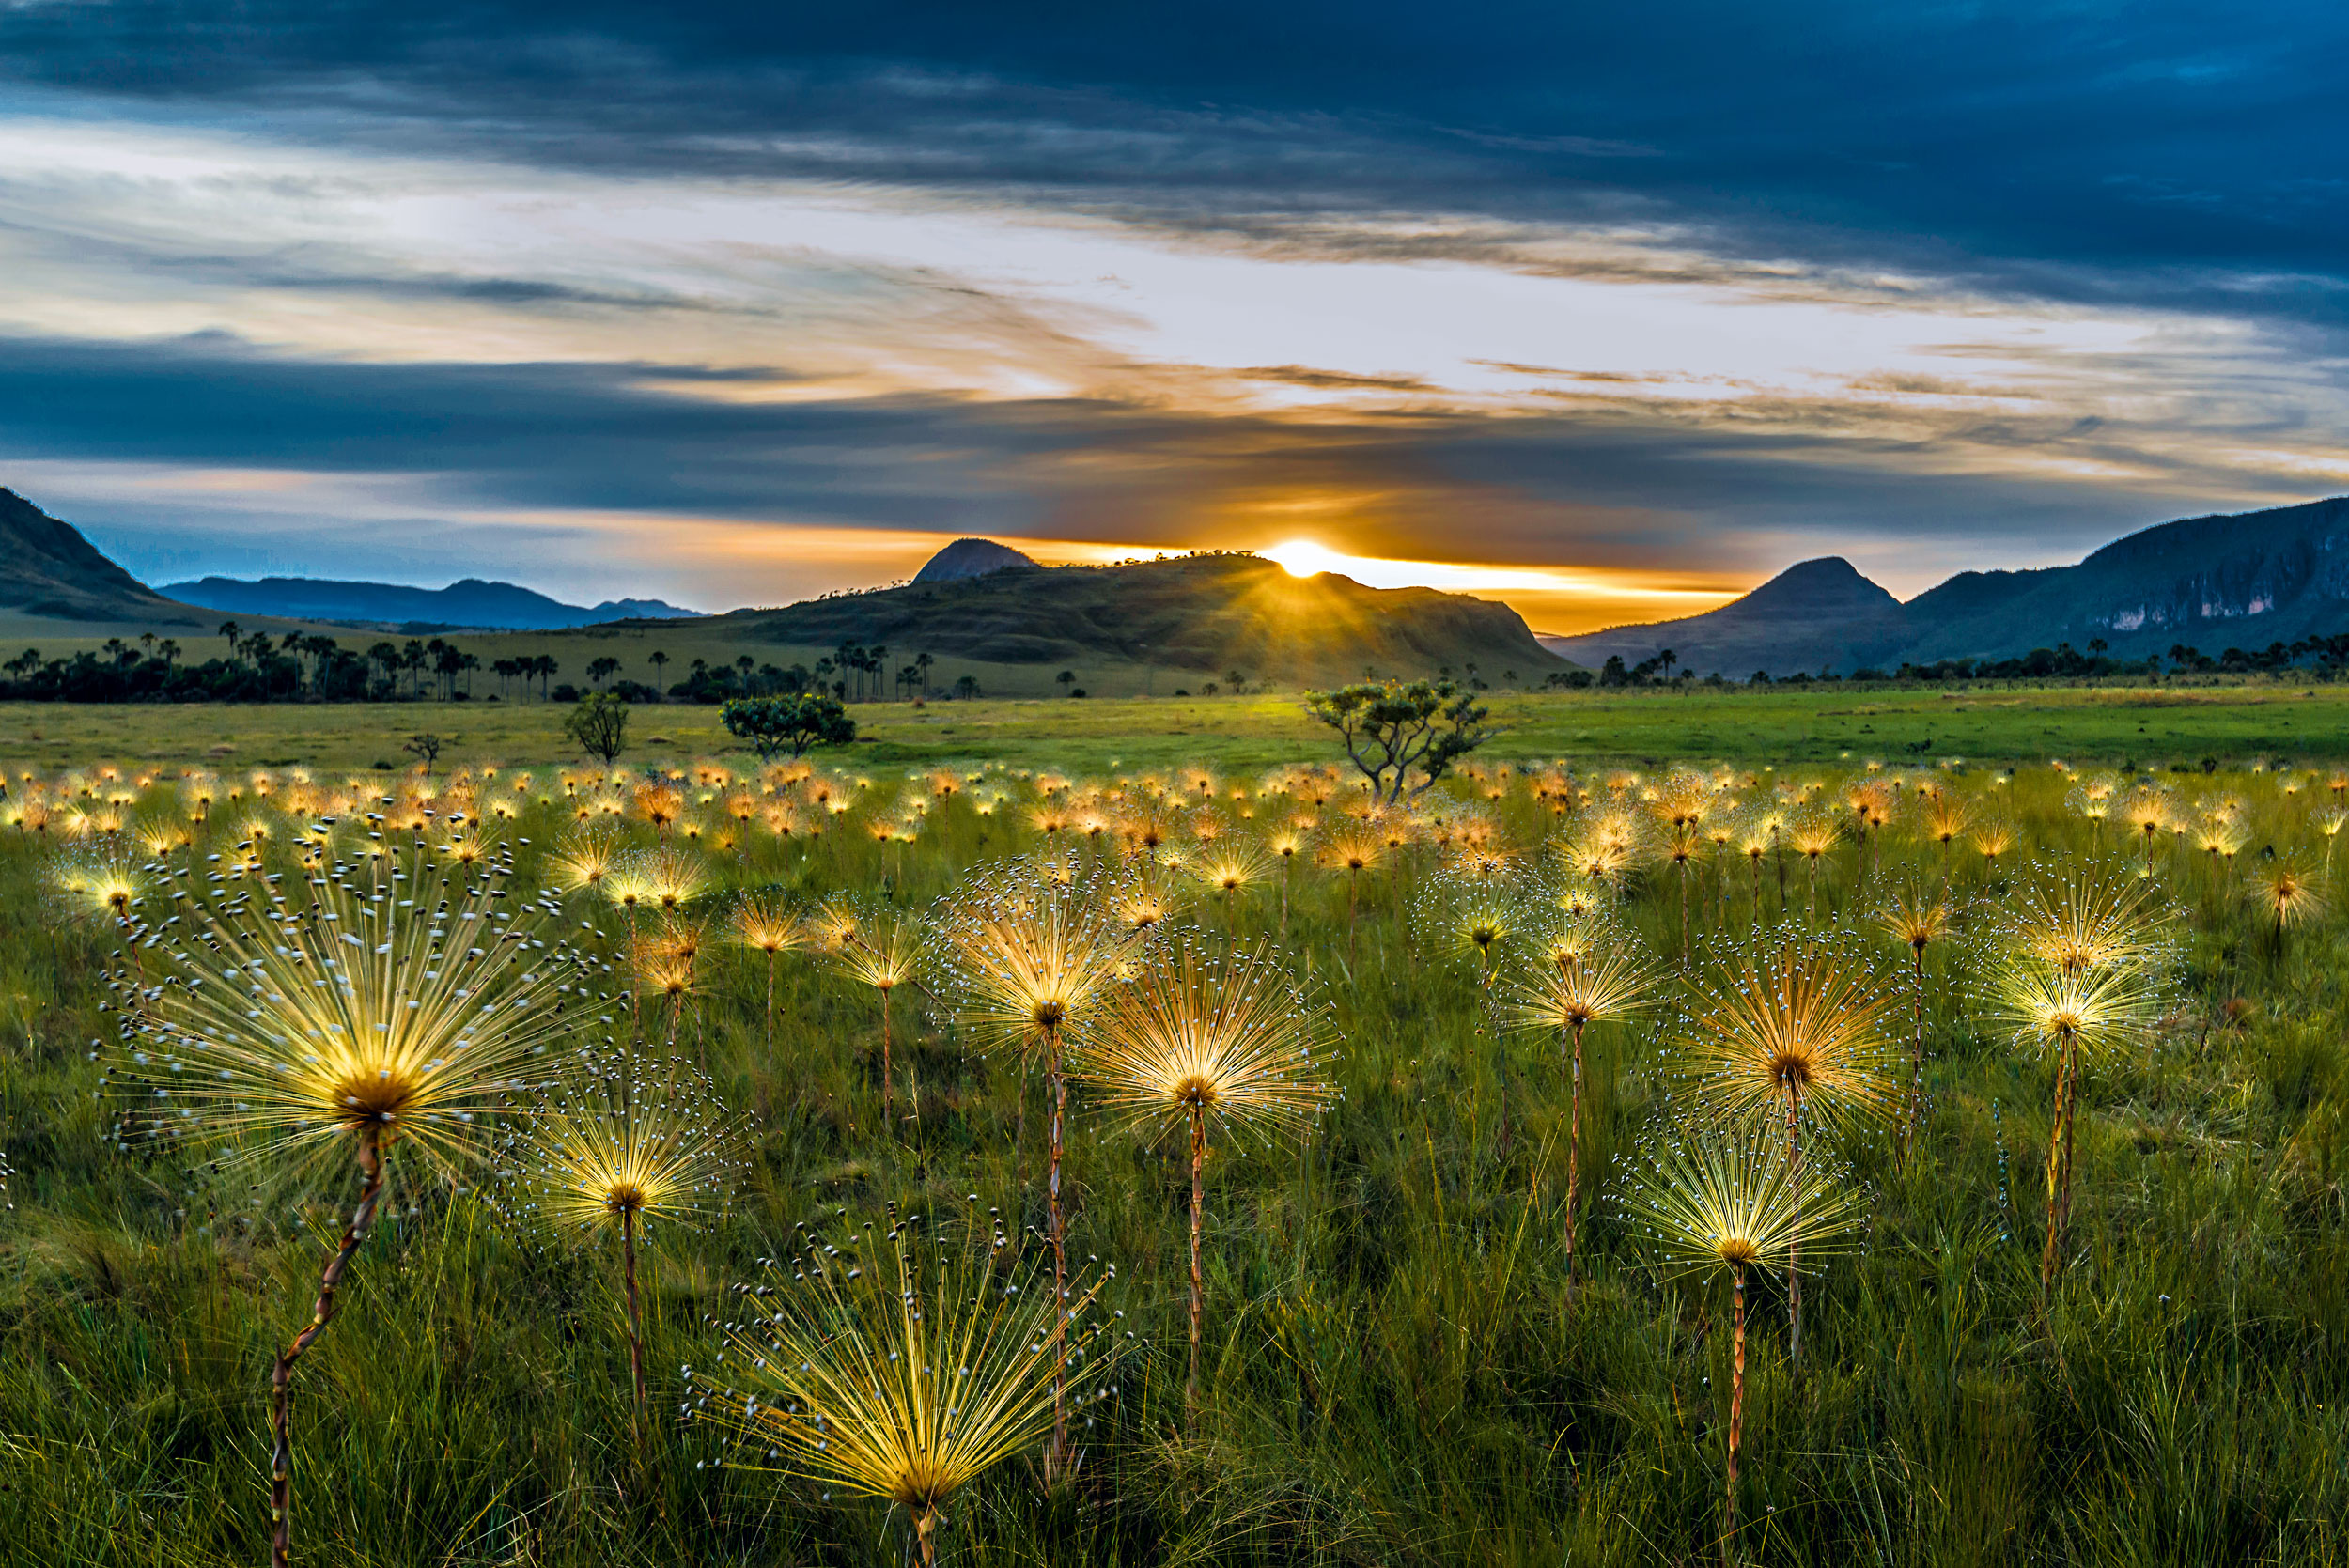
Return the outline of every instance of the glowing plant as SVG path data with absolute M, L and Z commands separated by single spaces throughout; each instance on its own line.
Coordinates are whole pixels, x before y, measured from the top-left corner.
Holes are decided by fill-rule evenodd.
M 939 924 L 947 943 L 946 964 L 960 999 L 960 1017 L 981 1048 L 1009 1049 L 1044 1062 L 1049 1108 L 1047 1199 L 1056 1293 L 1066 1284 L 1066 1230 L 1061 1190 L 1066 1091 L 1064 1051 L 1068 1029 L 1086 1020 L 1134 946 L 1134 934 L 1105 912 L 1092 886 L 1057 883 L 1028 863 L 1016 862 L 977 873 L 947 901 Z M 1047 1457 L 1047 1479 L 1058 1477 L 1066 1453 L 1065 1382 L 1055 1363 L 1053 1439 Z M 1052 1333 L 1058 1355 L 1060 1325 Z
M 1645 1010 L 1654 1001 L 1660 977 L 1626 934 L 1587 921 L 1569 924 L 1517 970 L 1509 992 L 1507 1018 L 1518 1028 L 1554 1032 L 1558 1036 L 1569 1086 L 1568 1172 L 1563 1227 L 1567 1279 L 1573 1281 L 1579 1209 L 1580 1110 L 1585 1030 L 1594 1023 L 1628 1019 Z
M 341 862 L 288 886 L 274 881 L 189 902 L 163 952 L 165 972 L 142 1007 L 124 1010 L 119 1074 L 160 1136 L 223 1148 L 222 1164 L 272 1162 L 308 1176 L 350 1158 L 361 1175 L 360 1196 L 340 1242 L 323 1269 L 312 1319 L 277 1356 L 272 1376 L 272 1561 L 285 1562 L 291 1534 L 291 1374 L 334 1314 L 337 1290 L 370 1229 L 383 1188 L 385 1156 L 403 1147 L 410 1161 L 448 1176 L 487 1155 L 492 1116 L 510 1103 L 534 1055 L 565 1026 L 556 1009 L 559 959 L 531 946 L 539 927 L 527 904 L 511 912 L 504 905 L 506 862 L 469 867 L 407 853 L 361 870 Z
M 668 1061 L 650 1070 L 627 1053 L 581 1052 L 565 1076 L 544 1086 L 537 1111 L 523 1126 L 512 1152 L 516 1183 L 527 1215 L 564 1234 L 596 1234 L 617 1229 L 622 1242 L 623 1283 L 633 1401 L 640 1421 L 646 1405 L 637 1261 L 639 1232 L 649 1244 L 656 1222 L 692 1229 L 714 1215 L 742 1166 L 734 1150 L 740 1135 L 706 1077 L 683 1063 Z
M 828 963 L 837 975 L 878 992 L 880 1007 L 884 1108 L 894 1107 L 893 1046 L 891 1006 L 894 989 L 914 980 L 923 958 L 923 931 L 919 924 L 880 908 L 863 913 L 851 939 L 828 950 Z
M 1072 1336 L 1097 1399 L 1115 1397 L 1115 1368 L 1128 1343 L 1097 1321 L 1083 1321 L 1114 1271 L 1046 1284 L 1041 1261 L 1013 1261 L 1000 1234 L 988 1249 L 931 1238 L 916 1216 L 876 1236 L 870 1226 L 832 1236 L 799 1227 L 793 1256 L 770 1263 L 759 1283 L 739 1285 L 725 1330 L 735 1382 L 715 1390 L 720 1421 L 736 1443 L 738 1467 L 778 1471 L 901 1506 L 912 1524 L 921 1562 L 934 1564 L 947 1503 L 986 1470 L 1042 1440 L 1065 1441 L 1064 1377 Z
M 2244 891 L 2248 903 L 2272 921 L 2272 935 L 2276 954 L 2282 955 L 2286 928 L 2320 918 L 2328 905 L 2322 874 L 2303 864 L 2295 856 L 2288 853 L 2275 857 L 2251 874 Z
M 2089 1063 L 2121 1054 L 2148 1036 L 2159 1017 L 2159 991 L 2154 977 L 2139 966 L 2062 968 L 2032 954 L 2015 956 L 2000 975 L 1994 1001 L 1994 1015 L 2009 1027 L 2019 1048 L 2055 1056 L 2057 1072 L 2046 1172 L 2046 1231 L 2041 1270 L 2042 1289 L 2053 1281 L 2072 1205 L 2074 1130 L 2080 1082 Z
M 1945 893 L 1929 893 L 1921 882 L 1914 882 L 1887 900 L 1876 911 L 1876 924 L 1886 934 L 1908 948 L 1912 964 L 1913 1017 L 1912 1062 L 1908 1088 L 1901 1117 L 1901 1133 L 1904 1151 L 1921 1119 L 1923 1103 L 1926 994 L 1924 961 L 1927 948 L 1948 936 L 1952 912 Z
M 1187 942 L 1120 992 L 1084 1045 L 1078 1075 L 1097 1088 L 1104 1110 L 1114 1121 L 1156 1134 L 1188 1126 L 1190 1162 L 1190 1353 L 1187 1403 L 1195 1404 L 1204 1315 L 1201 1255 L 1204 1166 L 1210 1121 L 1232 1137 L 1301 1132 L 1333 1094 L 1314 1062 L 1325 1027 L 1273 948 L 1260 943 L 1221 961 Z
M 1891 1001 L 1861 965 L 1842 955 L 1829 939 L 1811 933 L 1784 932 L 1724 952 L 1694 985 L 1685 1026 L 1700 1099 L 1734 1120 L 1781 1126 L 1786 1165 L 1798 1169 L 1803 1162 L 1802 1133 L 1806 1121 L 1843 1135 L 1890 1115 L 1899 1084 L 1880 1032 Z M 1799 1358 L 1801 1304 L 1799 1274 L 1789 1262 L 1790 1358 Z
M 737 943 L 765 955 L 764 995 L 765 1004 L 764 1038 L 771 1048 L 773 1034 L 775 961 L 781 955 L 807 948 L 816 939 L 814 931 L 777 895 L 770 893 L 749 896 L 735 906 L 728 919 L 728 932 Z
M 1791 1277 L 1806 1255 L 1814 1264 L 1845 1245 L 1864 1219 L 1859 1196 L 1819 1165 L 1798 1166 L 1782 1159 L 1763 1136 L 1706 1131 L 1691 1136 L 1671 1135 L 1666 1148 L 1628 1183 L 1621 1203 L 1630 1229 L 1646 1246 L 1656 1265 L 1666 1275 L 1725 1270 L 1732 1279 L 1734 1339 L 1731 1402 L 1726 1435 L 1724 1563 L 1733 1560 L 1738 1517 L 1738 1461 L 1742 1440 L 1748 1270 L 1786 1266 Z

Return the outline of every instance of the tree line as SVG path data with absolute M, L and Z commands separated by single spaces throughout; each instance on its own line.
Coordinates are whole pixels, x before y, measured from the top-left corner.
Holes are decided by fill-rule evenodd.
M 324 634 L 249 632 L 233 620 L 218 627 L 226 651 L 196 662 L 179 640 L 148 632 L 133 639 L 109 638 L 100 649 L 47 658 L 31 646 L 0 664 L 0 700 L 105 704 L 144 702 L 331 703 L 475 700 L 477 677 L 494 678 L 497 699 L 576 703 L 585 692 L 574 682 L 555 683 L 564 667 L 552 655 L 520 655 L 489 661 L 441 636 L 380 641 L 351 648 Z M 636 703 L 680 702 L 715 705 L 738 699 L 812 693 L 852 702 L 942 696 L 970 699 L 983 694 L 975 675 L 964 675 L 941 691 L 933 689 L 934 657 L 926 650 L 890 673 L 887 647 L 846 644 L 813 665 L 762 663 L 747 653 L 728 662 L 693 658 L 679 680 L 661 685 L 672 657 L 658 649 L 646 657 L 656 677 L 649 683 L 621 677 L 622 660 L 606 654 L 588 660 L 582 671 L 588 690 Z

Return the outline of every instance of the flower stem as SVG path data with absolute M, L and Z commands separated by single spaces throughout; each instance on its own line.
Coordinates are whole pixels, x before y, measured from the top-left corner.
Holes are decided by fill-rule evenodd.
M 363 1183 L 360 1198 L 336 1251 L 323 1270 L 312 1320 L 276 1358 L 272 1377 L 272 1424 L 273 1440 L 271 1490 L 272 1526 L 271 1558 L 272 1568 L 285 1568 L 289 1553 L 291 1484 L 290 1397 L 292 1373 L 297 1361 L 325 1328 L 336 1311 L 336 1291 L 354 1256 L 366 1239 L 382 1188 L 380 1129 L 370 1125 L 358 1134 L 356 1154 Z

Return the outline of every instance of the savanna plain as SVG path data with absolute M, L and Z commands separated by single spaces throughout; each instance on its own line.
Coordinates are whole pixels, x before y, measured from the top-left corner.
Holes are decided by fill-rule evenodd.
M 766 762 L 735 751 L 708 709 L 644 708 L 616 766 L 565 752 L 559 706 L 0 710 L 0 1561 L 32 1563 L 644 1564 L 2295 1563 L 2348 1556 L 2349 1235 L 2342 915 L 2329 878 L 2349 804 L 2349 712 L 2336 689 L 2198 688 L 1494 695 L 1502 734 L 1436 779 L 1369 784 L 1291 697 L 1046 700 L 861 707 L 856 746 Z M 403 747 L 427 729 L 443 740 L 428 772 Z

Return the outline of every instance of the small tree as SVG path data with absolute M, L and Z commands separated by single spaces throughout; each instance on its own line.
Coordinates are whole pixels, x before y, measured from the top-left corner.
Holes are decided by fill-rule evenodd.
M 795 758 L 813 746 L 848 744 L 857 738 L 856 724 L 837 699 L 817 694 L 793 694 L 728 700 L 721 708 L 721 720 L 728 731 L 753 747 L 764 762 L 786 751 Z
M 582 699 L 566 718 L 564 731 L 586 753 L 610 767 L 625 748 L 630 706 L 622 698 L 608 692 L 594 692 Z
M 1489 711 L 1450 679 L 1433 681 L 1361 683 L 1305 694 L 1307 713 L 1340 734 L 1349 757 L 1369 781 L 1377 798 L 1390 803 L 1422 793 L 1442 776 L 1452 762 L 1485 744 L 1499 732 L 1484 724 Z
M 422 762 L 428 776 L 444 743 L 442 737 L 430 731 L 411 735 L 403 744 L 403 750 Z

